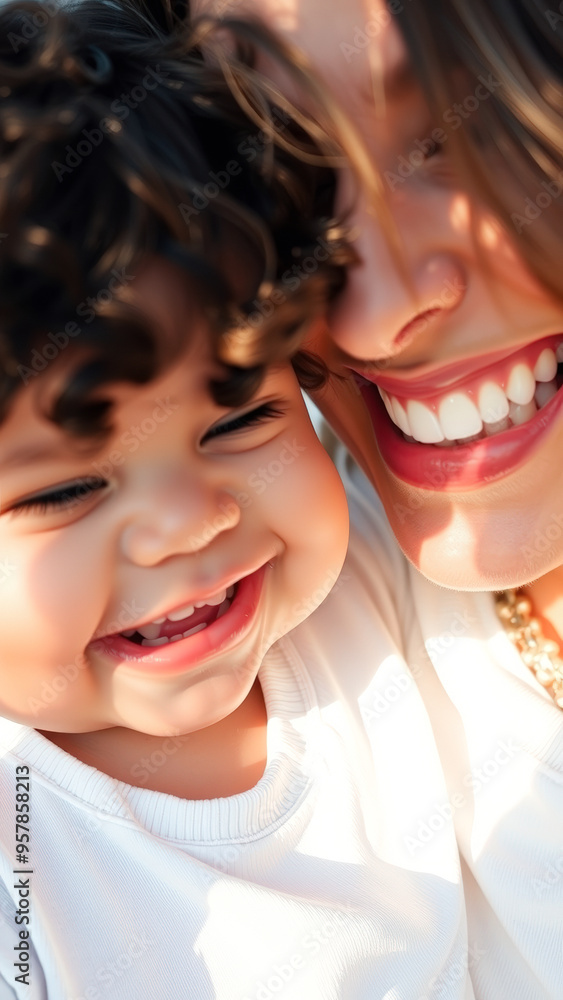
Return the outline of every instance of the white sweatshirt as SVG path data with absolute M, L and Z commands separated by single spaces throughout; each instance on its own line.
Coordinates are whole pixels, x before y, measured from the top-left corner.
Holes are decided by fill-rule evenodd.
M 468 926 L 469 971 L 477 1000 L 563 1000 L 563 714 L 524 663 L 499 622 L 491 593 L 454 592 L 434 585 L 409 565 L 410 582 L 400 610 L 407 661 L 423 698 L 432 725 L 449 794 L 426 813 L 412 809 L 409 845 L 414 857 L 423 856 L 433 838 L 446 830 L 451 817 L 454 823 L 461 861 Z M 375 513 L 381 507 L 371 487 L 340 445 L 335 456 L 351 497 L 360 492 Z M 439 996 L 455 996 L 446 990 Z

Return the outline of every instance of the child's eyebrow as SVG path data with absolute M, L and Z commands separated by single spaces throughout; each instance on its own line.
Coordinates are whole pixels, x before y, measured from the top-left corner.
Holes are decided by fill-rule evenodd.
M 8 468 L 17 467 L 26 464 L 44 460 L 49 460 L 55 458 L 60 458 L 63 454 L 63 450 L 60 445 L 53 444 L 49 445 L 39 445 L 35 444 L 21 447 L 8 454 L 8 456 L 0 458 L 0 464 L 4 470 Z

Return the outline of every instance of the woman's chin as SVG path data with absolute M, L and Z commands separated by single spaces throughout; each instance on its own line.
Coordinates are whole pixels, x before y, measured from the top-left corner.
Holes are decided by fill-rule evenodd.
M 526 585 L 563 565 L 563 515 L 560 526 L 548 519 L 547 523 L 524 512 L 511 515 L 501 512 L 483 516 L 481 511 L 473 516 L 466 507 L 458 508 L 450 501 L 449 510 L 438 511 L 420 508 L 411 524 L 396 514 L 390 517 L 391 525 L 406 556 L 425 577 L 444 588 L 466 591 L 497 591 Z

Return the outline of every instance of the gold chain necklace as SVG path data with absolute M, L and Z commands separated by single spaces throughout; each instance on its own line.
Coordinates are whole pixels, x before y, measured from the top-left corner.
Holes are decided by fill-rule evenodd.
M 524 663 L 531 669 L 539 683 L 549 691 L 558 707 L 563 710 L 563 660 L 560 656 L 559 644 L 544 637 L 540 623 L 532 614 L 531 600 L 520 590 L 506 590 L 495 595 L 496 610 L 509 638 L 518 650 Z

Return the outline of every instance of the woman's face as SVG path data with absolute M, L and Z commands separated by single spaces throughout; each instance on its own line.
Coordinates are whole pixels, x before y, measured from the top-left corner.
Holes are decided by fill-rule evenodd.
M 556 353 L 563 340 L 563 310 L 532 277 L 511 239 L 490 214 L 466 197 L 451 167 L 448 144 L 454 131 L 466 126 L 501 85 L 493 75 L 472 79 L 463 102 L 451 105 L 439 120 L 432 120 L 413 75 L 397 25 L 406 0 L 384 4 L 379 0 L 242 0 L 242 4 L 304 50 L 361 134 L 383 179 L 386 201 L 402 242 L 410 288 L 389 248 L 381 221 L 349 174 L 342 177 L 337 207 L 344 208 L 355 198 L 351 222 L 361 260 L 331 316 L 329 326 L 311 346 L 321 351 L 333 369 L 368 377 L 359 390 L 355 380 L 333 386 L 317 400 L 377 486 L 401 547 L 424 574 L 443 585 L 468 589 L 495 589 L 528 581 L 563 563 L 563 408 L 556 373 Z M 514 204 L 514 233 L 530 226 L 558 194 L 556 186 L 540 195 L 536 205 L 522 199 Z M 288 90 L 288 85 L 272 65 L 262 67 Z M 385 102 L 374 98 L 383 81 Z M 479 238 L 479 250 L 471 233 L 472 218 Z M 199 7 L 209 8 L 210 0 L 199 0 Z M 293 100 L 304 100 L 289 87 Z

